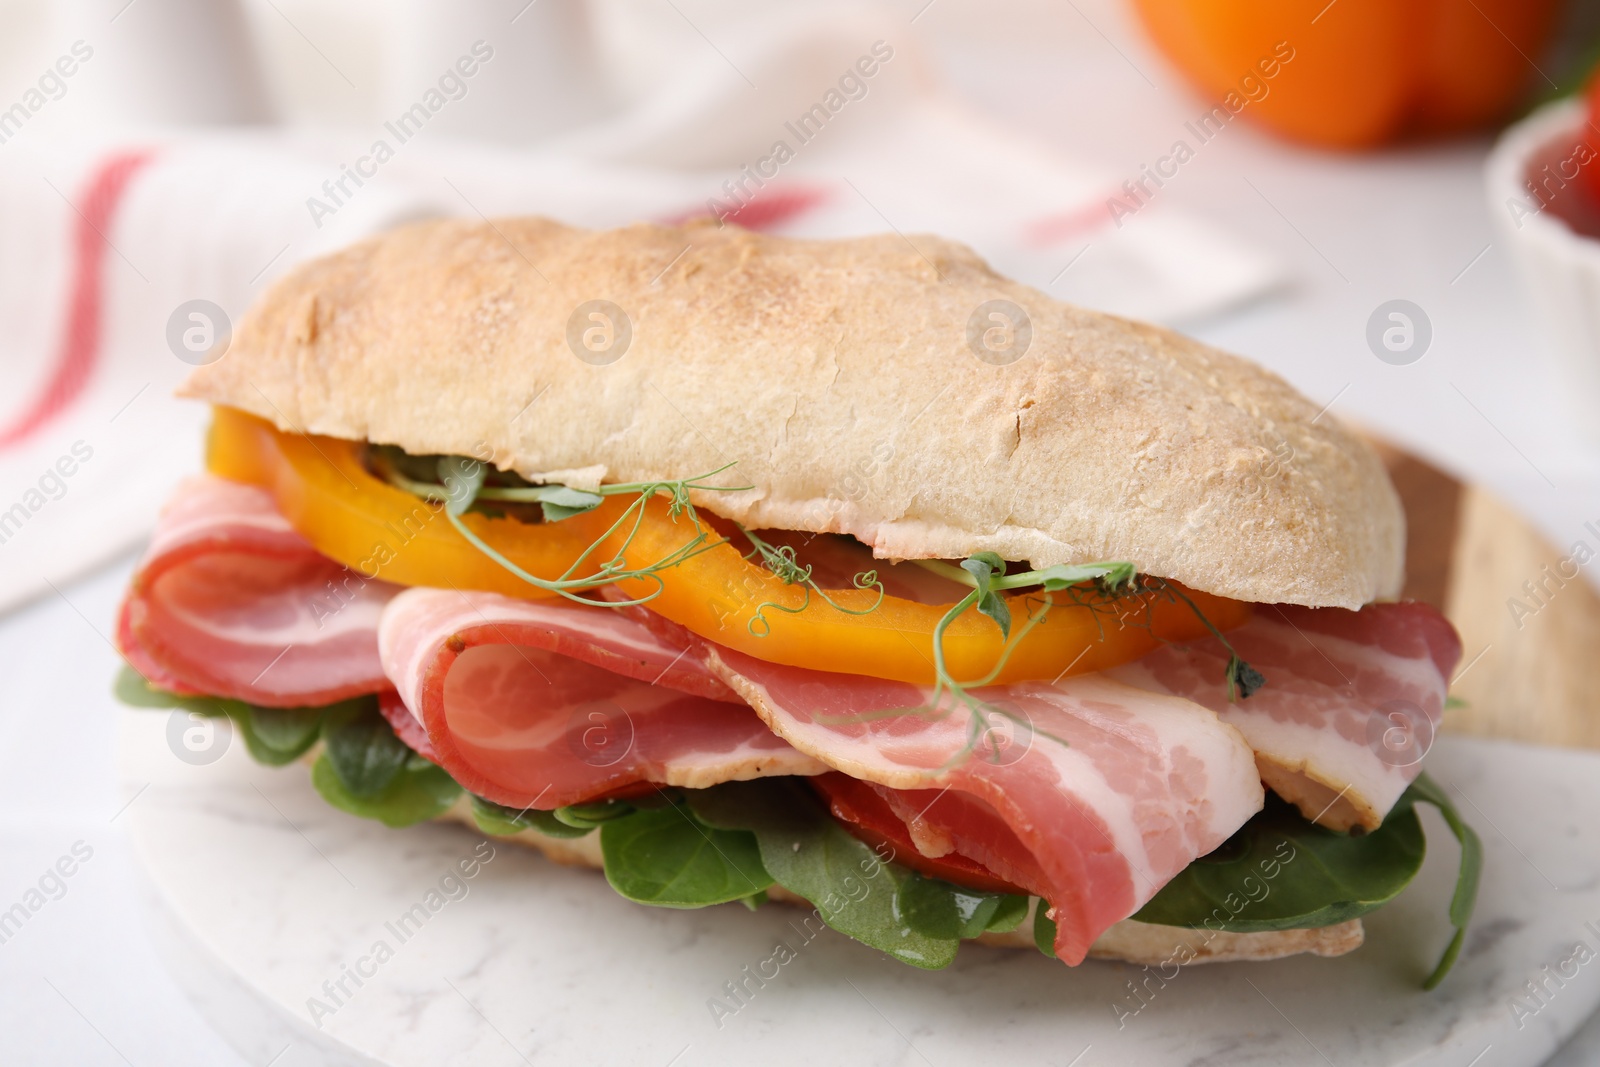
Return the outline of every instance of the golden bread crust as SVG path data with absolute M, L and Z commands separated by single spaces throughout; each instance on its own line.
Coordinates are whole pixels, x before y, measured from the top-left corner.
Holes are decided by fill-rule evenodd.
M 698 504 L 750 526 L 851 533 L 884 558 L 960 558 L 984 549 L 1036 565 L 1130 559 L 1143 571 L 1234 599 L 1354 608 L 1400 589 L 1404 530 L 1399 500 L 1373 451 L 1276 376 L 1251 363 L 1163 329 L 1071 306 L 995 274 L 967 248 L 935 238 L 888 235 L 822 242 L 763 236 L 731 227 L 638 225 L 599 233 L 523 217 L 483 222 L 431 221 L 396 230 L 295 268 L 243 320 L 225 357 L 194 372 L 186 394 L 255 413 L 288 430 L 395 444 L 413 453 L 489 454 L 500 467 L 571 484 L 685 478 L 733 463 L 720 484 L 753 486 L 743 493 L 700 494 Z M 997 299 L 1025 309 L 1032 334 L 1026 353 L 1004 366 L 978 359 L 967 337 L 978 306 Z M 632 341 L 614 363 L 568 344 L 569 322 L 581 304 L 602 299 L 624 309 Z M 577 316 L 573 337 L 594 323 L 605 324 Z

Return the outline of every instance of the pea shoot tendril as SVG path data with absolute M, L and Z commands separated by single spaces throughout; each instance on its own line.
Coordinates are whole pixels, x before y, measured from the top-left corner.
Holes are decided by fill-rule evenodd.
M 463 538 L 505 570 L 533 586 L 583 604 L 622 607 L 646 604 L 660 595 L 665 586 L 658 573 L 728 542 L 715 538 L 699 517 L 689 496 L 691 490 L 734 493 L 751 487 L 707 484 L 707 480 L 727 470 L 732 464 L 687 479 L 602 485 L 593 493 L 559 485 L 484 488 L 488 468 L 484 462 L 454 455 L 437 459 L 437 482 L 410 477 L 375 449 L 373 457 L 377 472 L 391 484 L 424 499 L 443 504 L 446 517 Z M 597 508 L 606 496 L 636 496 L 608 528 L 573 560 L 556 580 L 535 576 L 503 555 L 465 524 L 462 516 L 480 500 L 542 504 L 546 521 L 556 521 Z M 686 514 L 696 533 L 689 540 L 651 563 L 630 567 L 625 555 L 643 526 L 646 505 L 654 496 L 668 497 L 668 515 L 675 521 Z M 624 600 L 597 601 L 579 594 L 630 579 L 654 584 L 647 594 Z M 589 573 L 579 574 L 608 540 L 624 529 L 625 535 L 612 558 L 594 562 Z M 557 497 L 557 491 L 573 495 Z
M 1229 642 L 1181 589 L 1163 579 L 1138 574 L 1133 563 L 1125 561 L 1066 564 L 1008 574 L 1006 562 L 994 552 L 980 552 L 956 566 L 941 561 L 919 560 L 917 564 L 950 580 L 972 587 L 972 591 L 952 606 L 934 629 L 935 683 L 927 713 L 940 720 L 961 706 L 969 711 L 967 743 L 939 770 L 947 770 L 984 746 L 992 763 L 1004 761 L 994 722 L 997 717 L 1065 746 L 1067 741 L 1038 729 L 1030 722 L 971 693 L 995 682 L 1020 641 L 1057 605 L 1091 610 L 1104 640 L 1104 617 L 1110 615 L 1120 626 L 1149 626 L 1155 601 L 1162 599 L 1184 602 L 1230 654 L 1226 674 L 1230 700 L 1248 698 L 1266 679 L 1240 657 Z M 953 677 L 946 662 L 944 635 L 950 625 L 969 608 L 974 608 L 997 624 L 1007 642 L 993 667 L 982 677 L 961 683 Z M 1014 638 L 1011 633 L 1011 611 L 1000 591 L 1012 589 L 1037 589 L 1040 593 L 1023 597 L 1025 605 L 1036 606 Z M 1129 608 L 1129 601 L 1136 601 L 1145 617 L 1141 623 Z M 946 709 L 945 694 L 954 699 Z
M 846 608 L 832 598 L 812 580 L 812 566 L 798 564 L 795 547 L 788 545 L 774 546 L 741 525 L 739 529 L 753 547 L 743 558 L 753 561 L 757 558 L 785 585 L 801 584 L 804 589 L 804 598 L 798 607 L 789 607 L 771 600 L 758 605 L 753 616 L 747 623 L 747 629 L 753 636 L 764 637 L 770 633 L 771 624 L 764 614 L 767 608 L 790 614 L 798 614 L 806 610 L 814 593 L 835 610 L 844 614 L 857 616 L 870 614 L 880 606 L 885 596 L 885 591 L 875 569 L 858 572 L 852 579 L 854 588 L 860 590 L 875 589 L 879 596 L 869 607 L 858 609 Z

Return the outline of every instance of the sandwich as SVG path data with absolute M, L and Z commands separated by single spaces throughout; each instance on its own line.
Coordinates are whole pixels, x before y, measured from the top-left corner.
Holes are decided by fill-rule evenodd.
M 310 782 L 334 807 L 396 827 L 448 818 L 602 871 L 612 890 L 642 904 L 671 907 L 803 905 L 823 925 L 918 968 L 950 964 L 963 940 L 1036 949 L 1071 966 L 1102 957 L 1153 967 L 1351 951 L 1363 942 L 1362 917 L 1403 891 L 1425 854 L 1418 804 L 1437 806 L 1461 844 L 1461 879 L 1437 930 L 1417 930 L 1421 956 L 1445 945 L 1430 985 L 1450 968 L 1471 913 L 1481 849 L 1444 790 L 1420 771 L 1462 649 L 1453 628 L 1432 606 L 1401 601 L 1404 514 L 1373 450 L 1270 372 L 1173 332 L 1070 306 L 995 274 L 967 248 L 934 238 L 782 239 L 709 223 L 591 231 L 530 219 L 421 222 L 296 267 L 251 310 L 225 353 L 195 371 L 183 392 L 213 406 L 204 473 L 176 490 L 128 589 L 116 627 L 127 703 L 227 718 L 254 757 L 270 764 L 309 763 Z

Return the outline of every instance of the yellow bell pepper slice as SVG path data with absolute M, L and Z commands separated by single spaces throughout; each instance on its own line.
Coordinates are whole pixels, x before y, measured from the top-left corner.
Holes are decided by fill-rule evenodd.
M 645 502 L 642 517 L 616 522 L 638 498 L 614 496 L 592 511 L 556 522 L 535 524 L 468 513 L 461 520 L 478 536 L 520 567 L 543 580 L 559 580 L 578 557 L 595 546 L 579 576 L 619 555 L 632 571 L 645 570 L 706 532 L 711 535 L 702 550 L 678 564 L 615 584 L 630 597 L 649 597 L 648 609 L 706 639 L 769 662 L 930 685 L 934 684 L 933 633 L 953 604 L 931 605 L 887 595 L 867 614 L 850 614 L 749 560 L 707 518 L 669 514 L 669 500 L 659 495 Z M 552 595 L 512 575 L 468 542 L 449 522 L 442 505 L 422 500 L 374 476 L 362 463 L 360 441 L 285 433 L 253 415 L 218 406 L 210 432 L 206 464 L 213 474 L 267 488 L 288 521 L 322 553 L 368 577 L 408 585 L 484 590 L 526 598 Z M 984 677 L 1004 658 L 994 684 L 1097 671 L 1138 658 L 1162 642 L 1203 639 L 1210 631 L 1190 606 L 1153 590 L 1118 600 L 1116 616 L 1072 605 L 1066 595 L 1026 591 L 1006 596 L 1015 622 L 1009 643 L 994 622 L 972 608 L 945 629 L 944 650 L 951 677 L 964 682 Z M 1250 605 L 1178 587 L 1220 631 L 1248 620 Z M 879 600 L 876 590 L 828 590 L 839 607 L 861 611 Z M 1032 626 L 1024 624 L 1048 606 Z

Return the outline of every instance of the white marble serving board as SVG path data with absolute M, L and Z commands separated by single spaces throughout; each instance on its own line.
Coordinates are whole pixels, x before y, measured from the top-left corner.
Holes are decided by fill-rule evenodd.
M 459 826 L 425 826 L 398 832 L 333 811 L 313 791 L 303 765 L 274 770 L 253 765 L 237 739 L 217 762 L 194 767 L 171 753 L 166 712 L 127 712 L 121 762 L 130 834 L 147 876 L 154 923 L 175 972 L 208 1017 L 252 1062 L 284 1067 L 323 1064 L 619 1063 L 683 1067 L 700 1064 L 1136 1064 L 1537 1065 L 1600 1004 L 1600 956 L 1517 1010 L 1525 983 L 1570 958 L 1576 945 L 1600 949 L 1600 755 L 1443 737 L 1428 762 L 1484 836 L 1487 867 L 1474 928 L 1456 971 L 1431 995 L 1418 986 L 1449 935 L 1445 914 L 1458 850 L 1430 809 L 1426 818 L 1432 851 L 1415 885 L 1368 921 L 1368 944 L 1347 957 L 1194 967 L 1183 972 L 1119 1028 L 1117 1016 L 1137 967 L 1093 962 L 1072 970 L 1036 954 L 968 945 L 947 971 L 918 972 L 828 931 L 806 944 L 791 923 L 802 913 L 776 904 L 752 913 L 737 904 L 688 913 L 633 905 L 615 896 L 596 872 L 564 869 L 506 843 L 404 942 L 389 925 L 430 893 L 484 838 Z M 784 941 L 796 954 L 736 1012 L 716 1018 L 709 1005 Z M 316 1026 L 309 1000 L 357 964 L 373 974 Z M 393 958 L 360 964 L 381 940 Z

